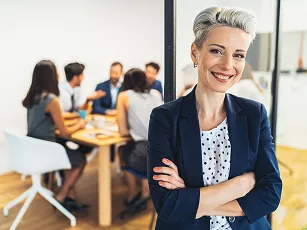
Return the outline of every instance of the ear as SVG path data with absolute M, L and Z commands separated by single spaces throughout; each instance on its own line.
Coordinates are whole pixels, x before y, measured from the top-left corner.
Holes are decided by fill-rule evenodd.
M 78 80 L 78 76 L 76 75 L 74 75 L 71 81 L 74 82 L 76 82 Z
M 198 52 L 199 52 L 197 47 L 195 43 L 193 42 L 191 45 L 190 55 L 193 62 L 193 63 L 197 64 L 198 62 Z

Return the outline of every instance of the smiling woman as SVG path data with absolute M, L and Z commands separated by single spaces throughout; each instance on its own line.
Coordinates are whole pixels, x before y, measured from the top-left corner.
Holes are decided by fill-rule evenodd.
M 267 230 L 271 228 L 265 216 L 275 210 L 279 205 L 282 187 L 278 166 L 273 146 L 270 128 L 266 111 L 263 105 L 257 102 L 227 94 L 226 91 L 239 81 L 245 65 L 245 56 L 251 42 L 255 37 L 255 30 L 256 20 L 253 13 L 243 9 L 211 7 L 202 11 L 196 16 L 193 27 L 195 39 L 191 46 L 191 58 L 194 64 L 198 69 L 198 84 L 190 94 L 175 101 L 162 105 L 152 111 L 149 128 L 148 143 L 148 168 L 149 184 L 153 202 L 158 213 L 156 229 L 175 229 L 179 230 L 198 229 L 224 230 L 228 229 L 239 230 L 256 229 Z

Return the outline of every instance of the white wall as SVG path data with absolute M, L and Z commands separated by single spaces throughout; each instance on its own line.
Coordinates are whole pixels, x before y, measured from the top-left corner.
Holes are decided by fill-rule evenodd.
M 33 69 L 35 64 L 42 59 L 49 59 L 54 61 L 60 71 L 61 77 L 65 78 L 63 68 L 68 62 L 77 61 L 86 64 L 85 78 L 83 86 L 85 94 L 93 91 L 96 84 L 107 79 L 110 64 L 114 61 L 122 61 L 125 70 L 134 67 L 143 68 L 145 63 L 152 60 L 161 64 L 163 74 L 164 54 L 164 11 L 163 0 L 55 0 L 51 1 L 29 0 L 25 1 L 14 0 L 10 1 L 0 1 L 0 61 L 1 65 L 0 72 L 0 102 L 2 110 L 0 117 L 0 174 L 10 170 L 10 166 L 7 153 L 7 147 L 2 132 L 6 128 L 19 130 L 25 133 L 26 129 L 26 112 L 21 105 L 21 101 L 25 95 L 30 83 Z
M 303 32 L 298 32 L 294 31 L 290 32 L 285 32 L 281 33 L 281 45 L 280 62 L 280 66 L 282 70 L 291 70 L 289 71 L 296 70 L 298 67 L 298 59 L 300 52 L 300 39 L 301 33 L 304 33 L 303 52 L 303 62 L 304 68 L 307 68 L 307 29 Z
M 282 13 L 281 11 L 282 20 L 281 22 L 282 30 L 287 32 L 296 31 L 307 30 L 307 25 L 304 20 L 302 20 L 303 16 L 307 14 L 307 1 L 303 0 L 283 0 L 281 5 L 282 7 Z

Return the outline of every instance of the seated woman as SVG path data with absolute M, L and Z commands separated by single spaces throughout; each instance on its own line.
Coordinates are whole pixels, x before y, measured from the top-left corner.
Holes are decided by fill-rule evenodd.
M 152 109 L 162 104 L 162 96 L 158 91 L 150 88 L 147 83 L 145 73 L 139 69 L 131 69 L 125 74 L 123 84 L 123 91 L 119 95 L 117 105 L 117 118 L 119 127 L 119 131 L 122 136 L 132 136 L 133 141 L 124 146 L 119 149 L 124 165 L 136 172 L 142 174 L 147 175 L 147 152 L 146 148 L 150 115 Z M 140 194 L 136 186 L 136 177 L 125 169 L 124 173 L 129 189 L 129 194 L 126 203 L 127 206 L 131 205 L 140 199 L 149 197 L 149 191 L 147 179 L 142 179 L 142 190 Z
M 34 69 L 31 86 L 25 98 L 22 103 L 27 110 L 28 136 L 48 141 L 56 142 L 55 131 L 56 127 L 59 130 L 62 137 L 68 137 L 76 131 L 85 127 L 85 121 L 81 119 L 77 120 L 74 124 L 68 127 L 65 126 L 59 101 L 58 75 L 57 70 L 53 62 L 47 60 L 43 60 L 36 65 Z M 82 153 L 66 148 L 67 154 L 71 164 L 72 168 L 65 171 L 65 180 L 60 192 L 56 195 L 56 199 L 67 209 L 71 211 L 83 211 L 87 209 L 87 205 L 78 204 L 75 200 L 75 195 L 74 186 L 81 175 L 86 164 L 85 156 Z

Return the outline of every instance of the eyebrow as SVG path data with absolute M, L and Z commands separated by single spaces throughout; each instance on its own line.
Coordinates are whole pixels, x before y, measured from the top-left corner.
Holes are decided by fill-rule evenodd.
M 217 46 L 223 49 L 225 49 L 225 47 L 221 45 L 217 44 L 210 44 L 207 46 Z M 241 49 L 237 49 L 236 52 L 246 52 L 246 51 Z

